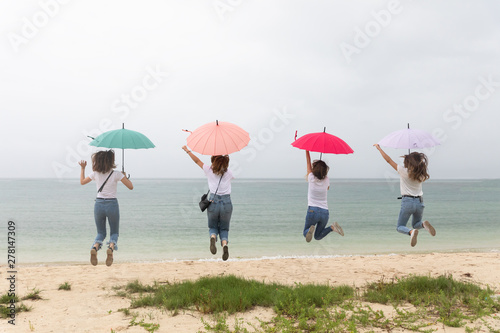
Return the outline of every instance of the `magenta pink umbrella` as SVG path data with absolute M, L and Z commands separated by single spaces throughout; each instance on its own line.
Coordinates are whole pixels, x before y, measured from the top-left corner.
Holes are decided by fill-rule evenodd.
M 214 156 L 221 155 L 227 155 L 239 151 L 249 144 L 250 138 L 248 133 L 237 125 L 227 122 L 221 122 L 217 121 L 203 125 L 192 132 L 187 139 L 187 144 L 192 150 L 201 154 Z
M 294 141 L 291 145 L 297 148 L 310 151 L 323 153 L 342 154 L 350 154 L 354 152 L 347 143 L 341 139 L 331 134 L 326 133 L 326 126 L 323 132 L 313 133 L 307 134 Z

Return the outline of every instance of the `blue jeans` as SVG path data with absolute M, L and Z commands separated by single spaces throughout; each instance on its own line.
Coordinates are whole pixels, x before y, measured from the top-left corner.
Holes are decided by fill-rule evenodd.
M 231 200 L 230 195 L 215 195 L 210 192 L 210 200 L 214 200 L 207 209 L 208 224 L 210 236 L 215 235 L 217 240 L 217 235 L 220 235 L 221 242 L 224 241 L 228 242 L 228 234 L 233 207 Z
M 109 223 L 110 229 L 110 239 L 108 245 L 112 243 L 114 244 L 114 249 L 117 250 L 117 242 L 119 234 L 119 207 L 117 199 L 106 199 L 96 198 L 94 209 L 94 214 L 97 231 L 97 235 L 95 239 L 94 244 L 98 244 L 100 249 L 106 236 L 106 217 Z
M 425 206 L 420 200 L 419 198 L 405 197 L 402 198 L 401 207 L 397 227 L 397 231 L 404 234 L 409 234 L 410 230 L 407 226 L 410 216 L 412 216 L 412 229 L 423 229 L 422 221 L 423 211 Z
M 320 240 L 330 233 L 332 231 L 331 227 L 326 228 L 326 224 L 328 223 L 329 217 L 329 210 L 317 207 L 312 206 L 308 206 L 308 209 L 306 217 L 305 224 L 303 232 L 304 238 L 312 225 L 317 225 L 314 233 L 314 237 L 316 240 Z

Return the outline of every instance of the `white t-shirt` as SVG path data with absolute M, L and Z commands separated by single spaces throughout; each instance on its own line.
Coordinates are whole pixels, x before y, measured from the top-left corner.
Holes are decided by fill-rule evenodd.
M 327 198 L 327 192 L 329 185 L 330 187 L 330 182 L 328 176 L 321 180 L 316 178 L 312 172 L 308 176 L 308 184 L 309 182 L 308 191 L 308 206 L 319 207 L 319 208 L 328 209 Z
M 232 171 L 229 169 L 226 171 L 221 180 L 221 176 L 214 173 L 210 165 L 204 164 L 203 169 L 207 177 L 208 181 L 208 185 L 211 193 L 215 193 L 217 189 L 217 196 L 218 195 L 225 195 L 231 193 L 231 180 L 234 179 Z M 218 184 L 220 180 L 220 185 Z M 218 191 L 217 188 L 218 186 Z
M 114 170 L 113 169 L 113 173 L 108 180 L 103 188 L 103 190 L 97 194 L 97 198 L 116 198 L 117 192 L 117 185 L 118 181 L 121 181 L 124 176 L 121 172 Z M 96 182 L 97 191 L 100 188 L 109 175 L 109 173 L 104 174 L 99 172 L 91 172 L 88 177 Z
M 401 195 L 420 196 L 424 195 L 423 194 L 422 187 L 422 182 L 414 180 L 409 178 L 408 170 L 402 166 L 398 164 L 397 169 L 397 170 L 400 176 L 400 187 Z

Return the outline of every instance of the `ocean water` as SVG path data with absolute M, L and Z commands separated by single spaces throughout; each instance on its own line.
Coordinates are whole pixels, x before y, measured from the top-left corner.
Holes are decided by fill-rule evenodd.
M 413 253 L 465 251 L 500 251 L 500 180 L 429 180 L 424 186 L 425 211 L 423 216 L 435 226 L 438 235 L 432 237 L 422 229 L 416 247 L 410 248 L 409 237 L 396 232 L 396 224 L 400 206 L 398 180 L 366 180 L 332 179 L 328 198 L 331 222 L 336 221 L 344 228 L 345 237 L 332 233 L 320 241 L 306 243 L 302 234 L 307 206 L 307 182 L 302 179 L 238 179 L 233 181 L 232 190 L 233 212 L 229 234 L 230 260 L 289 257 L 371 255 L 399 253 Z M 7 259 L 7 223 L 10 219 L 16 223 L 16 259 L 18 264 L 63 263 L 88 263 L 89 251 L 96 233 L 93 215 L 93 208 L 96 189 L 93 183 L 81 187 L 78 180 L 4 180 L 0 181 L 0 255 Z M 115 262 L 152 262 L 182 260 L 220 260 L 221 250 L 214 256 L 209 251 L 209 239 L 206 214 L 198 210 L 199 197 L 207 191 L 206 179 L 134 179 L 134 191 L 129 191 L 119 183 L 118 198 L 121 212 L 119 248 L 115 253 Z M 99 259 L 104 260 L 105 254 L 100 252 Z

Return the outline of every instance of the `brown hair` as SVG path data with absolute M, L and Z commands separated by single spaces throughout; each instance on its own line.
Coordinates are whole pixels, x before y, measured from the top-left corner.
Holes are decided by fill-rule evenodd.
M 324 161 L 320 160 L 316 161 L 315 160 L 312 164 L 312 172 L 315 177 L 320 180 L 324 179 L 327 175 L 329 171 L 329 167 L 328 166 Z
M 108 173 L 112 169 L 116 168 L 115 161 L 115 154 L 114 152 L 111 148 L 110 150 L 97 152 L 92 155 L 92 170 L 96 172 L 104 173 Z
M 416 152 L 412 152 L 412 153 L 404 156 L 404 167 L 408 169 L 409 178 L 416 181 L 423 182 L 430 178 L 427 172 L 428 160 L 426 154 Z
M 229 156 L 227 155 L 220 155 L 216 156 L 212 156 L 211 159 L 212 166 L 211 166 L 214 173 L 215 174 L 222 176 L 228 170 L 229 160 Z

